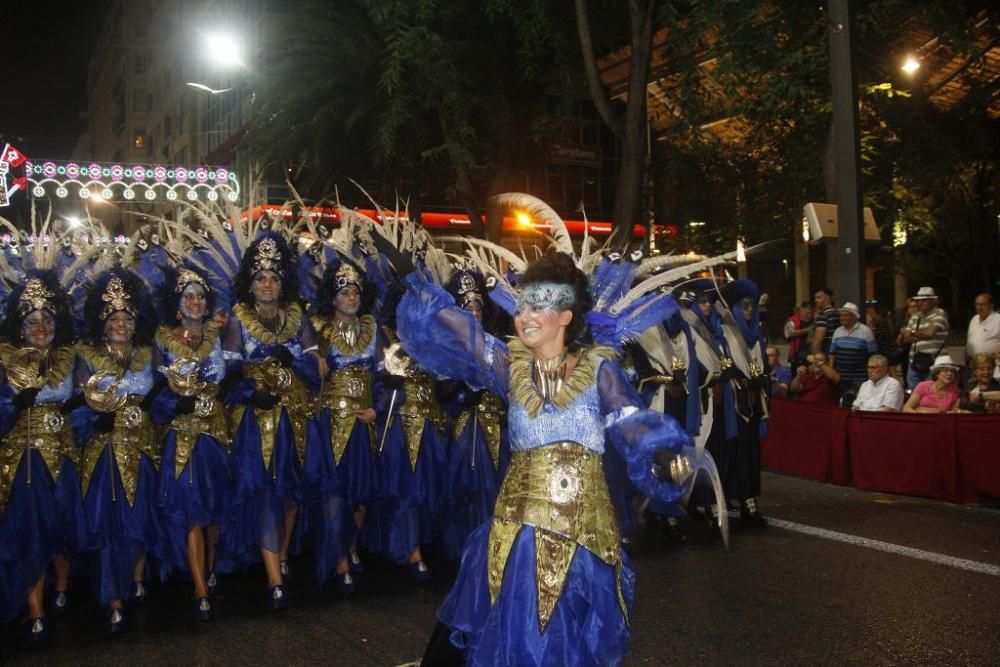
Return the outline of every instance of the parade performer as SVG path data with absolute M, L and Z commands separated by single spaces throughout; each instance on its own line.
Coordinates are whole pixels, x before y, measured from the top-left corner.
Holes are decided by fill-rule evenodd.
M 321 511 L 315 522 L 315 564 L 317 581 L 321 584 L 335 571 L 335 587 L 342 592 L 353 592 L 354 582 L 350 571 L 363 568 L 357 552 L 358 535 L 365 521 L 366 509 L 372 498 L 374 477 L 375 419 L 373 384 L 377 363 L 382 357 L 381 337 L 372 309 L 375 298 L 375 287 L 352 261 L 339 257 L 327 264 L 312 310 L 311 324 L 318 337 L 319 351 L 326 369 L 319 391 L 319 413 L 311 424 L 305 453 L 304 472 L 306 482 Z
M 30 642 L 47 640 L 48 628 L 43 603 L 47 567 L 52 563 L 55 570 L 55 608 L 65 607 L 69 578 L 69 556 L 85 539 L 77 453 L 62 406 L 74 394 L 73 371 L 75 356 L 68 299 L 55 274 L 50 271 L 30 271 L 8 297 L 4 316 L 0 324 L 0 362 L 3 372 L 0 389 L 0 512 L 0 589 L 6 593 L 0 608 L 0 620 L 9 620 L 26 606 L 28 618 L 27 634 Z
M 178 270 L 167 270 L 160 289 L 161 321 L 155 336 L 155 364 L 168 381 L 152 405 L 152 419 L 167 428 L 162 447 L 159 508 L 164 518 L 166 539 L 164 556 L 166 567 L 193 580 L 195 602 L 194 615 L 197 620 L 208 621 L 213 613 L 211 594 L 216 584 L 215 565 L 216 544 L 231 490 L 228 454 L 230 439 L 222 398 L 226 384 L 227 370 L 219 327 L 213 320 L 216 295 L 200 271 L 185 267 Z
M 505 397 L 486 390 L 477 390 L 465 383 L 461 383 L 453 401 L 456 406 L 448 455 L 445 483 L 446 511 L 442 513 L 443 531 L 442 547 L 447 558 L 454 559 L 460 557 L 463 545 L 469 534 L 491 516 L 501 481 L 510 457 L 505 415 Z M 480 272 L 457 267 L 445 286 L 458 306 L 471 313 L 484 330 L 495 337 L 498 332 L 496 307 L 486 298 L 485 282 Z
M 298 301 L 298 286 L 290 249 L 282 235 L 268 231 L 247 247 L 234 282 L 235 302 L 223 348 L 229 365 L 241 368 L 245 379 L 229 393 L 229 400 L 238 405 L 233 415 L 236 428 L 233 439 L 231 464 L 234 486 L 231 502 L 233 515 L 225 541 L 228 561 L 247 563 L 257 548 L 267 571 L 270 607 L 275 610 L 287 608 L 288 553 L 302 492 L 302 462 L 310 403 L 308 392 L 299 375 L 317 375 L 315 335 Z
M 144 581 L 147 555 L 157 552 L 161 542 L 161 529 L 157 514 L 159 442 L 147 415 L 154 385 L 152 343 L 154 322 L 151 300 L 140 278 L 130 271 L 118 268 L 100 275 L 86 299 L 84 341 L 78 347 L 77 381 L 89 406 L 73 411 L 76 438 L 85 442 L 81 456 L 82 488 L 89 540 L 84 554 L 91 567 L 90 577 L 100 604 L 108 609 L 108 631 L 119 632 L 125 625 L 124 600 L 143 601 L 146 595 Z

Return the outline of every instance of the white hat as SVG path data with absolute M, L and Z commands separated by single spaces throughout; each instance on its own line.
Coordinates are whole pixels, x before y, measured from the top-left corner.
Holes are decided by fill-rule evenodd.
M 840 311 L 847 311 L 853 314 L 855 317 L 860 319 L 860 313 L 858 307 L 853 302 L 848 302 L 839 308 Z
M 931 369 L 932 372 L 940 368 L 947 368 L 958 369 L 958 365 L 953 361 L 951 356 L 948 354 L 937 356 Z
M 916 295 L 911 298 L 918 300 L 937 298 L 937 296 L 933 288 L 925 286 L 926 287 L 920 287 Z

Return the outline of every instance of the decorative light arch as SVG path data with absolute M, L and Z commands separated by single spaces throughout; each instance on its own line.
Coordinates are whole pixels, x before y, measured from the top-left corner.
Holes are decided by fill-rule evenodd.
M 167 201 L 201 201 L 238 203 L 240 196 L 239 181 L 235 172 L 225 167 L 199 166 L 195 167 L 158 165 L 81 163 L 46 160 L 42 162 L 25 162 L 25 170 L 31 195 L 38 198 L 53 195 L 60 199 L 73 198 L 88 199 L 96 195 L 106 200 L 151 203 Z

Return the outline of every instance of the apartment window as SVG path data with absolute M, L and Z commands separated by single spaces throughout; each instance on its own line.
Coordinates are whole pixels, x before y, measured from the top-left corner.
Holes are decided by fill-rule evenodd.
M 135 130 L 133 141 L 133 145 L 135 149 L 142 150 L 146 149 L 147 142 L 146 138 L 145 131 L 141 129 Z
M 142 53 L 135 55 L 134 62 L 134 66 L 133 70 L 134 74 L 139 75 L 145 74 L 148 71 L 150 58 L 148 54 Z

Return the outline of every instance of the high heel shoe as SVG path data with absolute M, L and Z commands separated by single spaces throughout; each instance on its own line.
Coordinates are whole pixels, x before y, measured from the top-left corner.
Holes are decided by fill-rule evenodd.
M 339 573 L 335 574 L 334 585 L 337 591 L 344 594 L 353 594 L 356 589 L 354 580 L 349 571 L 347 572 Z
M 59 591 L 57 590 L 53 592 L 51 607 L 54 614 L 62 614 L 69 610 L 70 604 L 70 594 L 66 591 Z
M 26 624 L 27 625 L 25 638 L 28 644 L 34 646 L 38 646 L 47 643 L 49 639 L 49 629 L 47 619 L 43 617 L 36 617 L 34 618 L 28 618 Z
M 356 549 L 351 549 L 349 558 L 350 562 L 350 570 L 355 573 L 359 573 L 364 571 L 364 567 L 359 555 Z
M 218 582 L 215 571 L 210 571 L 208 576 L 206 580 L 206 586 L 208 590 L 209 595 L 213 595 L 216 591 L 218 584 Z
M 416 583 L 423 583 L 428 582 L 431 578 L 431 574 L 429 569 L 423 560 L 419 560 L 415 562 L 409 562 L 407 566 Z
M 290 583 L 292 579 L 291 571 L 287 560 L 281 560 L 279 565 L 280 573 L 285 584 Z
M 132 586 L 129 597 L 129 601 L 134 604 L 142 604 L 147 599 L 147 591 L 145 588 L 144 583 L 140 581 L 135 581 Z
M 196 621 L 201 622 L 206 622 L 211 620 L 213 616 L 213 609 L 209 597 L 196 598 L 196 603 L 193 616 Z
M 277 611 L 287 609 L 288 605 L 286 586 L 282 585 L 278 585 L 270 587 L 270 609 L 273 611 Z
M 122 608 L 111 608 L 108 614 L 108 622 L 107 629 L 109 634 L 116 634 L 124 630 L 126 619 L 125 610 Z

